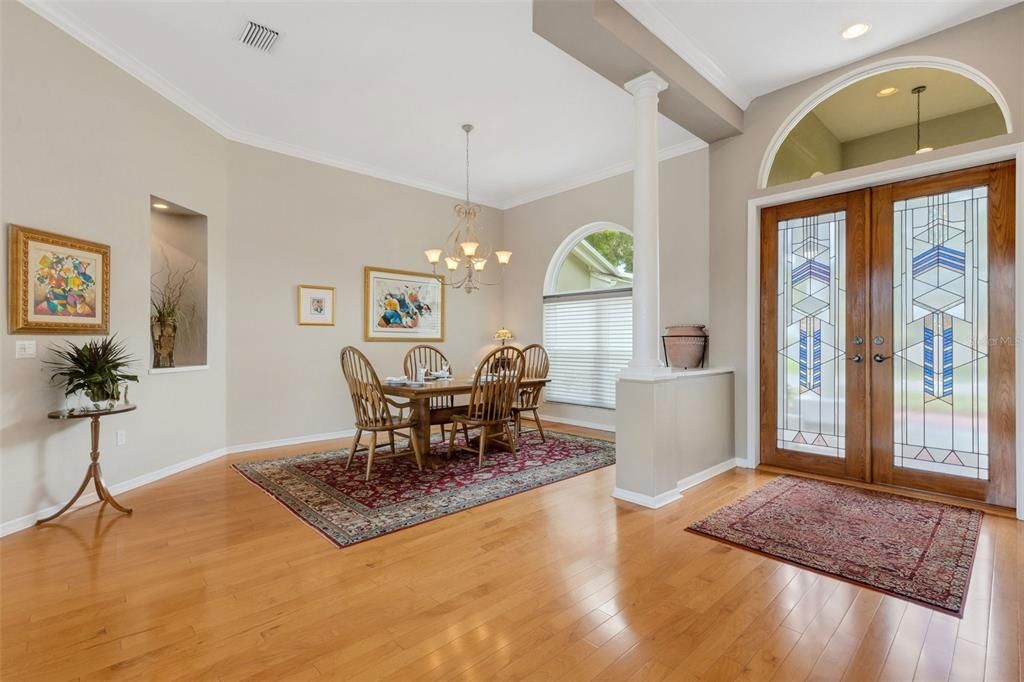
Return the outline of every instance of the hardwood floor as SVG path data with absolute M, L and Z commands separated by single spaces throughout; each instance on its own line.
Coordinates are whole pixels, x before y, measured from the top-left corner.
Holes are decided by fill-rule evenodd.
M 934 680 L 1010 682 L 1020 680 L 1024 645 L 1024 524 L 986 514 L 963 620 L 684 532 L 687 524 L 771 479 L 774 474 L 736 469 L 688 491 L 682 500 L 654 512 L 611 499 L 611 467 L 340 550 L 228 467 L 233 462 L 325 449 L 323 443 L 231 456 L 122 495 L 135 512 L 130 518 L 93 506 L 66 516 L 57 525 L 26 530 L 0 540 L 2 680 L 127 679 L 164 680 L 262 679 L 599 680 Z M 598 438 L 604 433 L 564 429 Z

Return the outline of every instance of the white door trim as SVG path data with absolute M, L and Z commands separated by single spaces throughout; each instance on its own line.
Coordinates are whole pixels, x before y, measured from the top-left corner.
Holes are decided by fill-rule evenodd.
M 1014 143 L 946 158 L 931 160 L 905 167 L 819 184 L 812 187 L 781 191 L 747 200 L 747 303 L 746 414 L 747 449 L 743 461 L 745 466 L 752 468 L 757 466 L 760 460 L 759 426 L 760 422 L 759 400 L 760 296 L 760 208 L 782 204 L 839 193 L 1007 160 L 1015 159 L 1017 164 L 1016 183 L 1016 278 L 1015 282 L 1016 312 L 1015 324 L 1016 360 L 1015 376 L 1017 453 L 1016 462 L 1016 515 L 1024 521 L 1024 456 L 1021 446 L 1024 435 L 1024 143 Z

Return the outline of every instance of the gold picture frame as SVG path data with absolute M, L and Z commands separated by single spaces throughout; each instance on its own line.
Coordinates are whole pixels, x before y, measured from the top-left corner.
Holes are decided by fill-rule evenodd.
M 110 249 L 107 245 L 27 227 L 11 224 L 9 231 L 9 334 L 82 334 L 105 335 L 109 333 L 110 293 Z
M 367 266 L 364 269 L 364 340 L 368 342 L 443 342 L 445 337 L 446 306 L 443 279 L 436 274 Z
M 332 286 L 304 284 L 298 284 L 298 324 L 302 326 L 335 326 L 336 297 L 336 289 Z

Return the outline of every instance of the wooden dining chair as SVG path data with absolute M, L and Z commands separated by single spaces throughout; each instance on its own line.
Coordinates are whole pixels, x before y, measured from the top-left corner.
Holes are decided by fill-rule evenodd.
M 512 408 L 512 412 L 516 438 L 518 439 L 522 431 L 522 416 L 524 412 L 531 412 L 542 442 L 547 442 L 538 412 L 543 386 L 523 387 L 518 392 L 517 400 Z M 524 379 L 540 379 L 547 378 L 549 367 L 549 357 L 543 346 L 539 344 L 531 344 L 522 349 L 525 361 Z
M 378 377 L 372 365 L 365 355 L 356 348 L 350 346 L 342 349 L 340 356 L 342 370 L 348 384 L 355 413 L 356 433 L 345 465 L 347 470 L 359 445 L 364 432 L 370 432 L 366 479 L 370 479 L 372 468 L 377 452 L 377 435 L 381 432 L 388 432 L 391 448 L 390 454 L 380 455 L 378 459 L 385 459 L 413 454 L 418 468 L 422 470 L 423 456 L 417 439 L 413 437 L 412 429 L 415 425 L 415 417 L 408 403 L 402 404 L 392 400 L 384 394 Z M 395 451 L 394 438 L 396 433 L 407 438 L 413 446 L 411 450 Z M 398 414 L 394 414 L 391 408 L 397 408 Z M 399 433 L 399 429 L 407 429 L 406 433 Z M 409 414 L 404 413 L 408 408 Z
M 415 346 L 406 353 L 403 364 L 403 371 L 410 380 L 415 380 L 417 368 L 422 366 L 429 372 L 441 371 L 444 364 L 448 364 L 448 369 L 451 376 L 452 370 L 445 355 L 434 346 L 424 344 Z M 455 403 L 455 396 L 438 396 L 430 399 L 430 410 L 454 408 Z M 442 441 L 446 439 L 444 423 L 440 427 Z
M 462 426 L 467 440 L 459 449 L 477 453 L 469 445 L 468 430 L 479 428 L 478 467 L 482 467 L 488 442 L 492 441 L 499 442 L 502 437 L 514 457 L 518 458 L 515 438 L 511 424 L 512 406 L 517 396 L 525 367 L 525 358 L 519 349 L 509 346 L 496 349 L 485 357 L 474 376 L 467 413 L 454 415 L 448 450 L 450 454 L 455 453 L 457 428 Z M 491 374 L 492 366 L 504 368 Z

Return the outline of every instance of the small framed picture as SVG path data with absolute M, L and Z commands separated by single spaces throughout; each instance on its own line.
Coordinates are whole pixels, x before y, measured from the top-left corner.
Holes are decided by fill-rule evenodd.
M 320 326 L 333 326 L 335 322 L 335 287 L 301 284 L 298 287 L 298 321 L 299 325 Z

